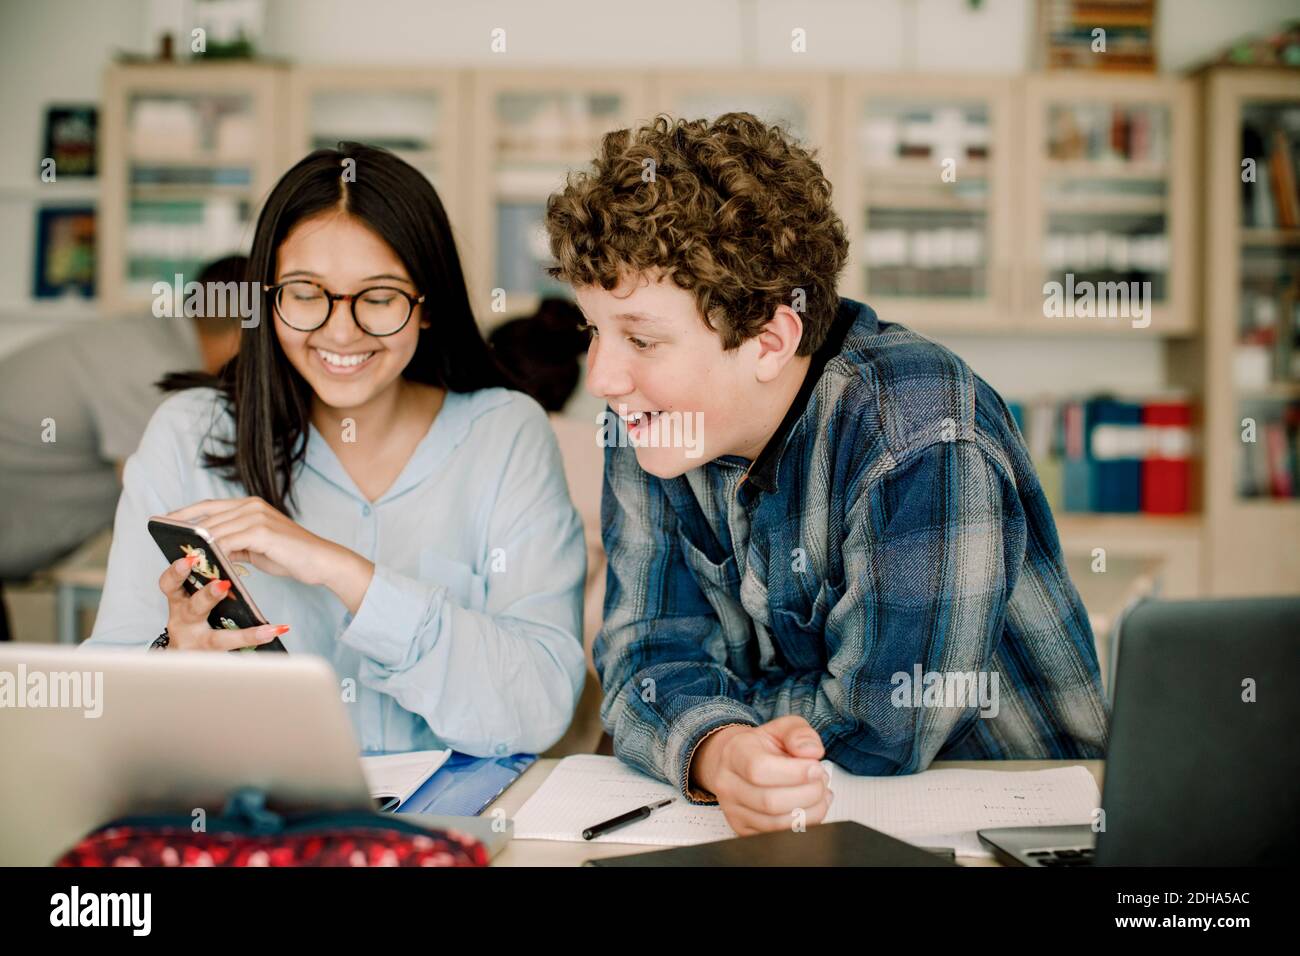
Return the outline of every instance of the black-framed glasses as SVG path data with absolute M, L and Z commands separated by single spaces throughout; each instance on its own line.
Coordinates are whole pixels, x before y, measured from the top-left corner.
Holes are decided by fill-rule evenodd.
M 416 306 L 426 300 L 424 295 L 415 296 L 401 289 L 389 286 L 373 286 L 349 295 L 332 293 L 317 283 L 305 280 L 292 281 L 266 286 L 265 291 L 272 293 L 275 312 L 286 325 L 298 331 L 309 332 L 322 327 L 331 317 L 335 302 L 347 300 L 353 320 L 367 334 L 377 337 L 390 336 L 402 330 L 409 320 Z

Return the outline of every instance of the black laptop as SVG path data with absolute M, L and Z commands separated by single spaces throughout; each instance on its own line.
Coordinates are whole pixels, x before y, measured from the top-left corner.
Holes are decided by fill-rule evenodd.
M 1295 865 L 1300 843 L 1300 597 L 1228 600 L 1146 601 L 1136 606 L 1121 622 L 1113 707 L 1098 833 L 1090 825 L 985 829 L 979 838 L 1004 864 L 1059 867 L 1095 864 L 1138 866 L 1200 865 L 1205 866 Z

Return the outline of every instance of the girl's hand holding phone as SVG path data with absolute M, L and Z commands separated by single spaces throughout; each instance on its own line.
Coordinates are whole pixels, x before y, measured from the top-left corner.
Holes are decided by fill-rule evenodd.
M 352 613 L 356 613 L 369 586 L 374 568 L 372 563 L 349 549 L 311 533 L 259 497 L 203 500 L 171 513 L 167 517 L 178 520 L 201 523 L 213 540 L 232 561 L 248 563 L 267 573 L 292 578 L 305 584 L 329 587 Z
M 228 581 L 214 581 L 191 595 L 183 586 L 198 558 L 191 554 L 170 564 L 159 580 L 159 586 L 168 601 L 167 631 L 169 638 L 168 649 L 227 651 L 265 644 L 289 630 L 287 625 L 266 625 L 241 629 L 213 629 L 208 622 L 209 612 L 225 597 L 231 586 Z

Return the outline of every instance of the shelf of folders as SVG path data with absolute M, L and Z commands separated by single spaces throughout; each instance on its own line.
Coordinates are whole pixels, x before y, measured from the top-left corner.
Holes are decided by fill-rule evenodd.
M 1259 499 L 1294 500 L 1300 498 L 1300 398 L 1282 399 L 1265 396 L 1243 395 L 1239 403 L 1239 418 L 1241 445 L 1237 471 L 1237 492 L 1242 498 Z
M 1244 498 L 1300 499 L 1300 240 L 1288 247 L 1242 245 L 1240 311 L 1232 374 L 1239 409 L 1232 427 L 1241 429 L 1237 471 L 1237 493 Z
M 1118 397 L 1110 394 L 1081 397 L 1043 397 L 1007 402 L 1025 440 L 1050 505 L 1056 512 L 1182 514 L 1192 510 L 1192 466 L 1195 455 L 1194 404 L 1187 394 L 1166 394 L 1147 397 Z

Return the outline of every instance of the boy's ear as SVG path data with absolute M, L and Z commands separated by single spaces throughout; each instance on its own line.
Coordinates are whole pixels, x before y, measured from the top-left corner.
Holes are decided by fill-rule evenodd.
M 802 338 L 802 321 L 797 312 L 787 305 L 778 305 L 770 319 L 755 338 L 758 347 L 755 372 L 757 380 L 765 383 L 774 380 L 794 357 Z

